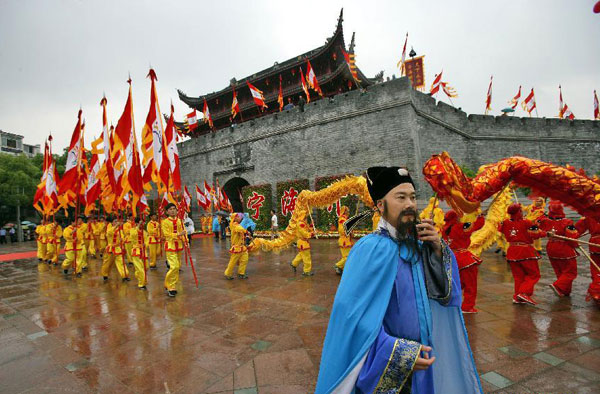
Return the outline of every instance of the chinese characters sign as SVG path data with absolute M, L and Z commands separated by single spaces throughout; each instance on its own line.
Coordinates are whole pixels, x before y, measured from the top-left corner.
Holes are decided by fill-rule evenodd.
M 249 215 L 255 220 L 259 220 L 258 219 L 260 215 L 260 210 L 265 200 L 265 196 L 261 194 L 259 194 L 255 191 L 253 191 L 251 196 L 247 199 L 247 208 L 255 211 L 254 214 Z
M 405 72 L 411 82 L 414 89 L 422 90 L 425 86 L 424 65 L 423 60 L 424 56 L 421 56 L 406 60 L 404 64 L 405 66 Z
M 281 198 L 281 211 L 284 216 L 291 215 L 295 208 L 297 197 L 299 193 L 297 190 L 291 187 L 287 190 L 285 190 Z

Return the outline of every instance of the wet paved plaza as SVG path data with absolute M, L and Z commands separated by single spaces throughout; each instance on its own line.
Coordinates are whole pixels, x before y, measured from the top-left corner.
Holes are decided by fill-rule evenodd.
M 229 257 L 228 245 L 209 238 L 193 240 L 192 251 L 201 288 L 195 289 L 190 267 L 183 266 L 179 295 L 173 299 L 166 297 L 162 284 L 166 269 L 163 261 L 157 271 L 148 271 L 148 292 L 138 290 L 134 282 L 121 283 L 114 270 L 108 283 L 104 284 L 100 275 L 100 261 L 91 259 L 90 268 L 83 278 L 65 277 L 59 268 L 37 263 L 37 259 L 0 262 L 0 393 L 89 393 L 305 393 L 313 391 L 317 375 L 321 348 L 338 280 L 332 267 L 339 257 L 336 240 L 312 240 L 315 276 L 307 278 L 292 273 L 288 264 L 296 252 L 292 248 L 278 255 L 263 253 L 249 257 L 248 280 L 224 281 L 223 272 Z M 600 393 L 600 310 L 583 300 L 589 280 L 589 265 L 581 258 L 572 297 L 558 299 L 548 286 L 554 276 L 546 257 L 542 264 L 542 279 L 536 289 L 537 307 L 511 304 L 512 277 L 502 256 L 486 251 L 479 278 L 478 314 L 464 316 L 485 392 L 514 393 Z M 10 246 L 2 245 L 0 253 L 10 253 Z

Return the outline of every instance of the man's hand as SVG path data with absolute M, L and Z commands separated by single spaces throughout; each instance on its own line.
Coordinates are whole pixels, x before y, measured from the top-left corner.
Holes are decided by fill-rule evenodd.
M 422 219 L 421 223 L 417 224 L 417 228 L 419 240 L 426 242 L 430 242 L 434 252 L 438 257 L 441 257 L 442 249 L 441 240 L 436 228 L 435 228 L 433 220 L 429 219 Z
M 429 357 L 429 353 L 432 349 L 433 348 L 423 345 L 421 350 L 423 357 L 419 356 L 416 361 L 413 370 L 425 370 L 429 368 L 434 362 L 435 361 L 435 357 Z

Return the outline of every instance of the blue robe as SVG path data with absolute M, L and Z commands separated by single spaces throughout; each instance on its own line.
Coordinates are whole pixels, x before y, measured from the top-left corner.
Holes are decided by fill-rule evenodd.
M 433 262 L 443 264 L 449 285 L 449 292 L 443 300 L 430 300 L 425 285 L 422 256 L 410 256 L 405 246 L 401 247 L 385 230 L 363 237 L 351 250 L 335 299 L 323 348 L 316 393 L 449 393 L 466 394 L 483 392 L 472 356 L 460 308 L 461 302 L 461 290 L 458 269 L 454 256 L 448 247 L 444 244 L 442 261 Z M 412 372 L 416 359 L 420 354 L 422 344 L 433 347 L 430 356 L 436 356 L 436 361 L 427 370 Z

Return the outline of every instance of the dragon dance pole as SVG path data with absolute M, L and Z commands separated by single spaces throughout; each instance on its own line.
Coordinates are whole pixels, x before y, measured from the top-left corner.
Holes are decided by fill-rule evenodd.
M 438 192 L 434 193 L 434 201 L 432 205 L 432 210 L 431 210 L 429 219 L 432 220 L 434 219 L 435 208 L 438 201 Z
M 585 244 L 590 246 L 599 247 L 600 249 L 600 244 L 591 243 L 586 241 L 581 240 L 574 238 L 567 237 L 559 235 L 554 234 L 549 237 L 556 238 L 558 238 L 563 240 L 577 242 L 583 244 Z
M 599 272 L 600 270 L 600 268 L 587 252 L 584 249 L 580 244 L 578 247 L 578 248 L 590 262 Z

